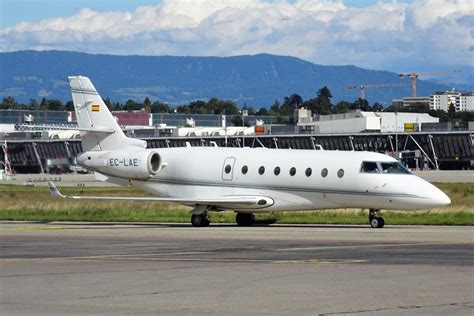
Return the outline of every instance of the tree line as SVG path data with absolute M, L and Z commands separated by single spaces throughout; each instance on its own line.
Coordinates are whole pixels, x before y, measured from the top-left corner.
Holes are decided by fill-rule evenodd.
M 269 108 L 263 107 L 256 109 L 246 105 L 239 109 L 236 103 L 231 100 L 222 100 L 214 97 L 208 100 L 198 100 L 174 107 L 159 101 L 152 102 L 147 96 L 141 103 L 130 99 L 124 103 L 113 102 L 108 98 L 103 100 L 111 111 L 138 111 L 142 110 L 152 113 L 173 113 L 196 114 L 224 114 L 237 116 L 241 114 L 241 110 L 247 110 L 249 115 L 277 117 L 277 121 L 281 123 L 292 123 L 295 109 L 304 108 L 311 110 L 313 115 L 322 115 L 346 113 L 355 110 L 381 112 L 401 112 L 426 113 L 439 118 L 441 122 L 450 121 L 474 121 L 474 112 L 456 112 L 452 105 L 447 112 L 442 110 L 430 110 L 427 104 L 420 103 L 409 106 L 391 106 L 384 108 L 382 104 L 376 102 L 371 105 L 367 100 L 359 99 L 352 102 L 343 101 L 333 104 L 331 100 L 333 96 L 327 87 L 321 87 L 313 98 L 305 100 L 299 95 L 295 94 L 285 97 L 281 101 L 277 99 Z M 0 109 L 25 110 L 70 111 L 75 110 L 72 100 L 64 103 L 59 100 L 42 98 L 39 103 L 35 99 L 31 99 L 27 104 L 19 103 L 12 97 L 5 97 L 0 104 Z M 234 123 L 240 125 L 237 118 Z

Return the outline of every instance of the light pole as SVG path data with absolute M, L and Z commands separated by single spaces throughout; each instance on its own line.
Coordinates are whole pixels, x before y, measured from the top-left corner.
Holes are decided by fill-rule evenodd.
M 395 112 L 396 124 L 395 128 L 396 144 L 395 143 L 396 147 L 396 159 L 399 160 L 398 143 L 398 112 Z
M 221 118 L 221 125 L 223 129 L 224 127 L 225 137 L 225 147 L 227 147 L 227 134 L 226 119 L 225 110 L 224 113 Z
M 242 130 L 243 140 L 242 147 L 245 147 L 245 117 L 248 116 L 248 110 L 244 110 L 243 108 L 242 113 L 242 125 L 243 129 Z

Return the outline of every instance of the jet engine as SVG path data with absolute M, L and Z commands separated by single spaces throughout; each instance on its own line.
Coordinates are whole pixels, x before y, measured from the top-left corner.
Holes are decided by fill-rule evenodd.
M 90 169 L 106 174 L 122 178 L 133 179 L 146 179 L 154 176 L 162 169 L 163 163 L 160 155 L 157 151 L 149 150 L 137 150 L 135 151 L 92 151 L 83 153 L 78 156 L 77 159 L 78 164 Z

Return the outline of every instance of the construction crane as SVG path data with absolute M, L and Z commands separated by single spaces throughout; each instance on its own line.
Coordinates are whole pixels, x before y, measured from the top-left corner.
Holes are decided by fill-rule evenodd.
M 400 78 L 411 78 L 412 92 L 412 96 L 416 98 L 416 90 L 417 78 L 420 76 L 426 76 L 438 74 L 445 74 L 453 72 L 460 72 L 459 68 L 454 70 L 439 71 L 425 72 L 412 73 L 404 74 L 399 74 Z
M 403 83 L 394 83 L 392 84 L 389 83 L 385 84 L 364 84 L 354 85 L 350 85 L 347 87 L 349 90 L 356 89 L 360 89 L 359 96 L 360 99 L 365 100 L 365 90 L 368 89 L 380 88 L 395 87 L 407 86 L 409 84 Z

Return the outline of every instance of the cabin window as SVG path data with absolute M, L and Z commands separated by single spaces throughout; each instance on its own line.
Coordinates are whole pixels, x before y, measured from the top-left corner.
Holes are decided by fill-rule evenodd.
M 259 174 L 262 175 L 263 175 L 265 171 L 265 167 L 263 166 L 261 166 L 258 170 Z
M 339 169 L 337 172 L 337 176 L 340 178 L 342 178 L 344 175 L 344 170 L 343 169 Z
M 278 176 L 279 175 L 281 171 L 280 167 L 275 167 L 274 172 L 274 174 Z
M 311 168 L 307 168 L 305 171 L 306 176 L 309 177 L 310 177 L 312 173 L 312 169 Z
M 245 165 L 244 165 L 241 170 L 242 174 L 246 174 L 248 171 L 248 167 Z
M 372 173 L 376 174 L 381 172 L 380 171 L 377 163 L 375 162 L 369 162 L 363 161 L 360 170 L 361 173 Z
M 231 167 L 230 165 L 226 165 L 224 170 L 226 174 L 229 174 L 230 173 L 232 168 Z
M 328 174 L 328 169 L 327 168 L 323 168 L 321 171 L 321 175 L 322 177 L 326 177 Z
M 410 174 L 410 172 L 403 166 L 400 163 L 396 162 L 392 162 L 384 163 L 386 162 L 382 162 L 380 163 L 383 173 L 400 174 Z
M 296 168 L 294 167 L 292 167 L 289 172 L 290 175 L 293 176 L 296 174 Z

